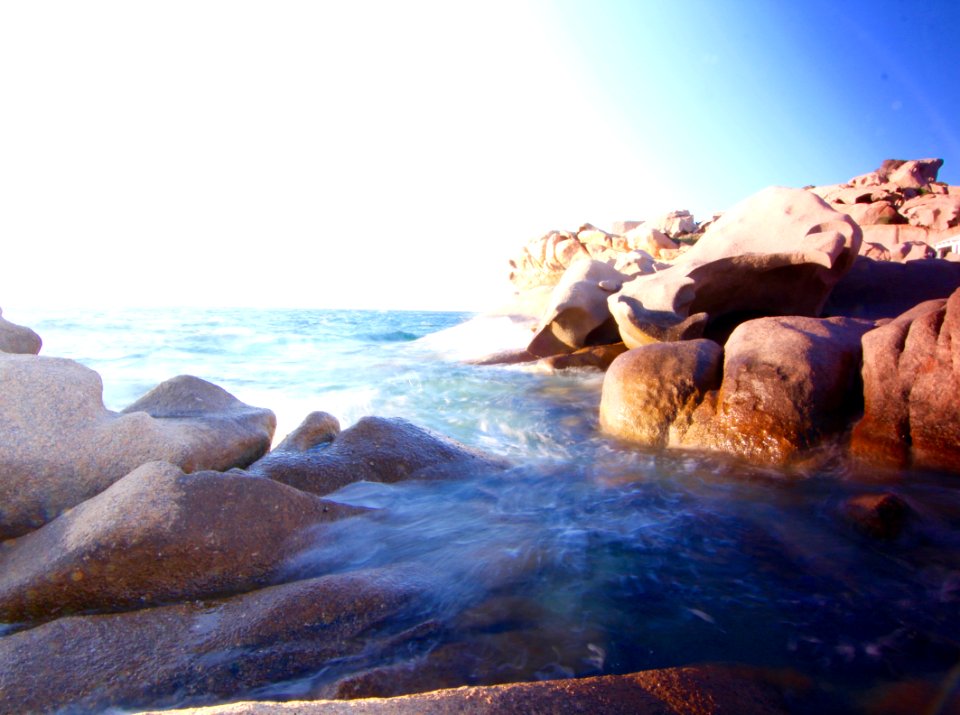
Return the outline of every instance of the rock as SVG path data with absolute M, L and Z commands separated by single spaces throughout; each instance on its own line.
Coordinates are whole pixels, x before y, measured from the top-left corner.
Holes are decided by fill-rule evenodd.
M 644 225 L 630 231 L 624 236 L 628 249 L 643 251 L 656 258 L 665 250 L 674 250 L 678 249 L 678 244 L 665 233 L 652 226 Z
M 895 494 L 886 493 L 884 494 L 867 494 L 851 498 L 843 506 L 843 517 L 862 533 L 873 538 L 884 539 L 895 539 L 901 534 L 911 509 L 904 500 Z
M 510 261 L 511 269 L 510 280 L 517 288 L 526 289 L 546 285 L 552 286 L 557 282 L 564 272 L 577 258 L 590 257 L 590 253 L 575 235 L 565 231 L 551 231 L 543 236 L 528 242 L 523 248 L 519 256 Z
M 937 180 L 938 173 L 943 164 L 943 160 L 938 158 L 907 161 L 888 173 L 887 181 L 901 188 L 923 188 Z
M 937 259 L 915 261 L 905 264 L 874 261 L 861 256 L 855 262 L 852 268 L 835 286 L 823 310 L 824 316 L 844 316 L 875 320 L 895 318 L 922 302 L 940 298 L 944 299 L 960 287 L 960 265 Z
M 604 379 L 599 415 L 600 427 L 609 434 L 647 446 L 664 447 L 671 444 L 670 432 L 676 430 L 675 424 L 685 425 L 694 409 L 708 391 L 719 388 L 724 349 L 711 340 L 700 340 L 651 344 L 630 350 L 613 361 Z
M 151 462 L 140 467 L 105 490 L 37 530 L 0 547 L 0 621 L 17 622 L 86 611 L 112 611 L 241 592 L 269 584 L 284 562 L 316 539 L 308 531 L 309 527 L 363 511 L 306 494 L 274 481 L 237 472 L 197 472 L 185 475 L 180 469 L 164 462 Z
M 280 444 L 275 447 L 275 451 L 284 451 L 303 452 L 322 444 L 332 442 L 341 431 L 339 421 L 333 416 L 324 412 L 315 411 L 309 414 L 300 425 L 283 440 Z
M 924 194 L 907 201 L 901 206 L 900 212 L 911 225 L 927 228 L 937 231 L 943 231 L 960 225 L 960 196 Z
M 866 242 L 862 243 L 860 255 L 863 257 L 878 261 L 888 262 L 893 260 L 893 256 L 890 250 L 882 244 Z
M 709 393 L 694 411 L 687 426 L 675 423 L 676 430 L 671 431 L 671 445 L 728 452 L 762 464 L 785 465 L 806 449 L 816 446 L 823 437 L 843 430 L 859 413 L 861 336 L 873 327 L 872 322 L 841 318 L 819 319 L 799 317 L 770 317 L 745 322 L 734 330 L 726 344 L 722 383 L 717 391 Z
M 878 201 L 873 203 L 856 203 L 852 205 L 832 204 L 833 208 L 848 215 L 861 226 L 874 225 L 902 224 L 907 222 L 890 201 Z
M 655 229 L 672 238 L 680 235 L 694 233 L 697 231 L 697 225 L 691 213 L 686 210 L 675 210 L 658 217 L 647 224 L 652 228 Z
M 851 441 L 851 450 L 861 458 L 901 466 L 911 463 L 915 467 L 960 472 L 960 363 L 960 288 L 945 301 L 937 300 L 922 303 L 891 322 L 863 336 L 864 415 L 854 428 Z
M 223 600 L 166 606 L 118 614 L 68 617 L 0 638 L 0 712 L 97 712 L 163 707 L 192 700 L 228 699 L 262 686 L 311 675 L 341 658 L 362 669 L 370 656 L 389 647 L 411 606 L 421 603 L 425 587 L 413 574 L 382 570 L 352 572 L 288 583 Z
M 545 313 L 527 350 L 534 355 L 540 357 L 569 353 L 588 345 L 618 342 L 617 330 L 609 311 L 607 300 L 611 293 L 619 289 L 626 278 L 611 266 L 599 261 L 578 261 L 569 268 L 554 290 L 550 306 Z M 611 289 L 601 287 L 605 281 Z
M 634 250 L 620 254 L 613 267 L 620 273 L 628 279 L 640 275 L 646 275 L 668 267 L 667 264 L 657 262 L 650 253 L 642 250 Z
M 352 427 L 339 433 L 332 442 L 301 452 L 273 451 L 248 469 L 251 474 L 268 477 L 305 491 L 320 495 L 331 493 L 350 483 L 363 480 L 390 483 L 407 479 L 444 477 L 479 469 L 500 469 L 502 464 L 449 439 L 422 429 L 404 420 L 365 416 Z
M 0 352 L 19 354 L 38 354 L 42 346 L 41 338 L 35 332 L 29 328 L 12 323 L 2 317 L 2 310 L 0 310 Z
M 936 252 L 931 246 L 923 242 L 910 242 L 899 245 L 901 262 L 908 262 L 936 258 Z
M 379 713 L 429 715 L 460 713 L 471 715 L 526 715 L 532 713 L 626 715 L 771 715 L 787 713 L 782 686 L 764 673 L 744 667 L 709 664 L 647 671 L 632 674 L 483 686 L 463 687 L 384 699 L 300 701 L 285 703 L 244 702 L 180 712 L 201 715 L 231 714 L 236 715 L 279 715 L 289 713 L 328 715 Z
M 636 277 L 610 299 L 610 307 L 625 343 L 631 348 L 659 340 L 676 339 L 678 329 L 694 315 L 703 314 L 698 323 L 737 313 L 785 314 L 817 316 L 835 284 L 850 269 L 861 246 L 861 229 L 850 217 L 835 211 L 814 194 L 803 190 L 769 188 L 754 195 L 727 213 L 671 267 L 651 275 Z M 678 332 L 688 332 L 688 337 L 700 337 L 686 325 Z
M 219 471 L 247 466 L 267 451 L 277 422 L 271 411 L 248 406 L 217 386 L 187 375 L 164 383 L 122 413 L 109 412 L 102 403 L 102 384 L 98 373 L 68 359 L 0 354 L 0 433 L 9 436 L 0 447 L 0 540 L 18 536 L 49 522 L 66 509 L 85 501 L 144 463 L 157 460 L 170 462 L 189 472 L 207 469 Z
M 933 242 L 933 237 L 930 231 L 926 228 L 904 224 L 888 224 L 884 225 L 867 225 L 862 228 L 864 242 L 882 245 L 895 254 L 903 255 L 903 252 L 897 250 L 901 244 L 923 243 Z
M 551 356 L 540 360 L 539 364 L 551 370 L 580 369 L 588 368 L 606 370 L 613 361 L 617 357 L 627 350 L 626 346 L 622 343 L 584 348 L 569 354 Z

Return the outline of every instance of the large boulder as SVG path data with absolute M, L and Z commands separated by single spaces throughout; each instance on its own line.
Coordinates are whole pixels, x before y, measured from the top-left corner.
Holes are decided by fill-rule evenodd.
M 17 622 L 85 611 L 112 611 L 174 601 L 202 598 L 243 591 L 266 585 L 285 561 L 312 542 L 309 527 L 359 512 L 355 508 L 329 502 L 268 479 L 232 472 L 199 472 L 188 474 L 168 463 L 156 462 L 145 464 L 98 494 L 39 529 L 12 542 L 0 552 L 0 621 Z
M 413 606 L 423 607 L 424 582 L 409 571 L 383 570 L 338 574 L 274 586 L 220 601 L 193 602 L 115 614 L 65 617 L 0 639 L 0 712 L 98 712 L 172 706 L 177 703 L 231 699 L 262 686 L 312 675 L 333 663 L 348 663 L 357 669 L 396 643 L 410 643 L 396 631 Z
M 676 441 L 676 434 L 684 429 L 694 408 L 701 402 L 706 393 L 719 387 L 724 349 L 713 341 L 701 339 L 679 342 L 655 343 L 630 350 L 616 358 L 608 369 L 604 379 L 599 415 L 600 426 L 605 432 L 645 446 L 664 447 Z
M 652 342 L 699 336 L 686 322 L 704 323 L 724 316 L 742 314 L 818 315 L 833 286 L 851 267 L 860 249 L 862 229 L 848 216 L 835 211 L 816 195 L 807 191 L 773 187 L 759 192 L 722 216 L 671 268 L 629 281 L 620 292 L 610 297 L 610 307 L 625 343 L 631 348 Z
M 896 318 L 920 303 L 936 299 L 945 299 L 960 287 L 960 264 L 935 259 L 915 261 L 904 264 L 873 260 L 863 256 L 857 258 L 852 268 L 835 286 L 823 310 L 823 316 L 839 316 L 863 318 L 873 320 Z
M 863 336 L 864 415 L 853 431 L 851 449 L 865 459 L 903 466 L 911 463 L 915 466 L 960 472 L 960 320 L 960 288 L 946 300 L 936 300 L 922 303 L 891 322 Z
M 526 348 L 529 353 L 538 357 L 569 353 L 589 345 L 618 342 L 618 334 L 607 303 L 610 294 L 619 290 L 626 277 L 605 262 L 580 260 L 569 267 L 554 290 L 550 306 L 543 316 L 534 337 Z
M 157 460 L 170 462 L 189 472 L 206 469 L 220 471 L 249 465 L 268 450 L 276 423 L 272 411 L 248 406 L 217 386 L 194 377 L 183 376 L 164 383 L 122 413 L 109 412 L 102 403 L 102 384 L 98 373 L 68 359 L 0 354 L 0 432 L 6 436 L 0 447 L 0 540 L 22 535 L 45 524 L 66 510 L 97 494 L 144 463 Z
M 452 476 L 479 469 L 500 469 L 503 464 L 454 441 L 418 427 L 404 420 L 395 418 L 364 417 L 353 426 L 339 433 L 331 440 L 306 450 L 292 449 L 274 450 L 249 468 L 250 473 L 271 478 L 305 491 L 320 495 L 331 493 L 350 483 L 363 480 L 389 483 L 408 479 Z
M 772 317 L 748 321 L 735 330 L 726 344 L 722 383 L 718 391 L 707 396 L 692 416 L 689 427 L 679 436 L 678 443 L 683 446 L 730 452 L 757 463 L 785 465 L 826 436 L 844 430 L 860 411 L 860 384 L 861 336 L 875 326 L 872 322 L 845 318 L 818 319 L 801 317 Z
M 19 354 L 38 354 L 42 346 L 42 342 L 40 338 L 32 329 L 12 323 L 2 317 L 2 310 L 0 310 L 0 352 Z

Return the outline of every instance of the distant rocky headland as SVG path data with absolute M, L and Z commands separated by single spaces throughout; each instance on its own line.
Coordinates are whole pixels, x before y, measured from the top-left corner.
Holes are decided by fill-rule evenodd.
M 350 698 L 420 692 L 443 673 L 447 662 L 429 661 L 425 675 L 375 659 L 415 641 L 431 626 L 415 608 L 423 590 L 423 574 L 387 568 L 284 581 L 284 564 L 313 538 L 311 529 L 366 511 L 324 498 L 350 482 L 451 479 L 465 473 L 495 474 L 508 468 L 504 462 L 400 419 L 369 417 L 342 431 L 336 417 L 317 411 L 271 450 L 277 420 L 270 410 L 245 404 L 216 385 L 186 375 L 168 380 L 119 413 L 104 408 L 99 374 L 68 359 L 40 356 L 41 338 L 0 316 L 0 712 L 96 712 L 111 708 L 164 707 L 194 696 L 226 701 L 283 677 L 345 662 L 361 663 L 312 697 Z M 497 319 L 514 325 L 513 345 L 490 345 L 476 363 L 605 370 L 598 420 L 601 431 L 633 448 L 703 450 L 778 468 L 801 467 L 829 455 L 885 467 L 960 472 L 960 188 L 937 181 L 941 160 L 886 161 L 879 169 L 834 186 L 766 189 L 702 223 L 683 210 L 652 220 L 552 231 L 525 244 L 510 263 L 516 304 L 452 329 L 442 340 L 453 341 Z M 783 681 L 747 668 L 705 665 L 595 678 L 444 690 L 394 699 L 218 706 L 209 712 L 532 712 L 783 713 Z M 875 534 L 895 529 L 906 505 L 883 495 L 849 503 L 850 517 Z

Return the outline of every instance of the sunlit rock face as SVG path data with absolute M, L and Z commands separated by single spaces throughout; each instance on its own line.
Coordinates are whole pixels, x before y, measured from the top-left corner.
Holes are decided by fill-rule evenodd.
M 854 429 L 851 446 L 855 454 L 867 459 L 902 466 L 909 464 L 960 472 L 960 334 L 960 289 L 947 300 L 930 301 L 917 306 L 890 323 L 866 334 L 863 339 L 863 374 L 865 407 L 864 416 Z
M 165 462 L 151 462 L 133 471 L 96 496 L 80 504 L 38 530 L 9 543 L 0 553 L 0 621 L 18 622 L 87 611 L 106 612 L 240 592 L 267 585 L 285 561 L 310 542 L 308 527 L 364 511 L 321 499 L 270 480 L 251 476 L 239 471 L 185 473 Z
M 501 469 L 505 465 L 455 441 L 421 428 L 405 420 L 394 418 L 364 417 L 351 427 L 339 433 L 315 447 L 306 449 L 276 449 L 249 467 L 250 474 L 269 478 L 316 495 L 328 494 L 348 484 L 363 480 L 388 483 L 417 478 L 438 478 L 477 469 Z
M 606 432 L 647 446 L 707 449 L 732 453 L 758 463 L 783 465 L 825 436 L 844 428 L 859 412 L 860 337 L 874 326 L 872 322 L 839 318 L 770 317 L 744 322 L 732 333 L 724 349 L 709 339 L 648 345 L 631 350 L 613 362 L 605 378 L 600 413 L 601 425 Z
M 158 460 L 170 462 L 189 472 L 205 469 L 223 470 L 246 466 L 268 451 L 277 420 L 270 410 L 248 406 L 220 388 L 198 378 L 182 376 L 163 383 L 120 414 L 107 410 L 102 403 L 102 383 L 99 374 L 68 359 L 0 354 L 0 432 L 8 436 L 0 446 L 0 539 L 18 536 L 44 525 L 65 510 L 99 493 L 143 463 Z
M 851 266 L 859 251 L 862 235 L 860 227 L 849 217 L 834 210 L 810 191 L 772 187 L 759 192 L 719 218 L 691 249 L 678 258 L 673 267 L 628 282 L 620 292 L 610 297 L 610 307 L 625 343 L 631 348 L 657 341 L 695 338 L 707 323 L 732 313 L 817 316 L 834 285 Z
M 42 345 L 41 338 L 30 328 L 13 323 L 3 318 L 2 310 L 0 310 L 0 352 L 19 354 L 38 354 Z
M 580 259 L 567 270 L 553 292 L 550 303 L 527 350 L 531 355 L 542 357 L 570 353 L 585 346 L 618 341 L 617 331 L 609 311 L 607 300 L 611 293 L 619 289 L 626 277 L 607 263 Z

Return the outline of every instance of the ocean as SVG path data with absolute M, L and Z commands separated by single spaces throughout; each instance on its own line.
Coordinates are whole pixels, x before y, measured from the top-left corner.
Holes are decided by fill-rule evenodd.
M 937 473 L 864 471 L 839 459 L 818 460 L 816 468 L 781 470 L 750 467 L 722 456 L 640 450 L 602 436 L 596 427 L 602 375 L 592 372 L 551 373 L 523 367 L 473 366 L 450 359 L 456 350 L 435 335 L 472 317 L 465 313 L 377 311 L 176 309 L 117 309 L 98 311 L 63 310 L 6 316 L 39 332 L 45 343 L 41 354 L 73 358 L 102 374 L 106 407 L 119 411 L 164 379 L 190 373 L 222 386 L 244 402 L 273 409 L 278 415 L 277 441 L 312 410 L 329 411 L 346 428 L 365 415 L 397 416 L 508 460 L 513 467 L 497 476 L 468 476 L 447 482 L 356 483 L 330 496 L 335 501 L 377 508 L 375 518 L 338 521 L 327 539 L 288 565 L 291 579 L 400 563 L 433 574 L 431 610 L 444 626 L 442 641 L 477 643 L 478 671 L 506 680 L 585 676 L 718 661 L 750 664 L 797 674 L 817 684 L 823 707 L 843 709 L 889 683 L 915 679 L 940 688 L 960 658 L 960 497 L 956 478 Z M 855 495 L 893 491 L 910 505 L 913 519 L 900 539 L 882 541 L 859 534 L 842 516 L 844 502 Z M 258 698 L 288 698 L 311 693 L 329 672 L 280 681 L 255 693 Z M 514 614 L 482 634 L 462 616 L 493 600 Z M 427 638 L 424 651 L 442 645 Z

